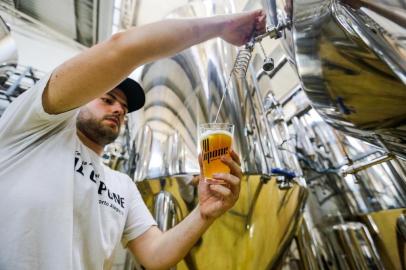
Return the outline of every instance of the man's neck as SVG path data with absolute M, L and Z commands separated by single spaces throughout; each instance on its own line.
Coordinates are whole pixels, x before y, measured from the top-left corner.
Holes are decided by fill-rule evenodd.
M 103 152 L 104 146 L 102 146 L 96 143 L 85 135 L 85 134 L 78 129 L 77 130 L 77 134 L 82 143 L 92 150 L 97 154 L 100 156 L 101 156 Z

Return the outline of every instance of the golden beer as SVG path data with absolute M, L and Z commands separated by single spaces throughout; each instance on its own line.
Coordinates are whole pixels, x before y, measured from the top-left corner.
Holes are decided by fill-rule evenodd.
M 205 179 L 212 179 L 214 173 L 230 173 L 230 168 L 221 161 L 221 156 L 230 156 L 229 152 L 230 152 L 232 143 L 233 131 L 233 125 L 227 124 L 217 124 L 207 124 L 201 125 L 200 138 L 200 146 L 203 164 L 203 175 Z M 215 125 L 215 128 L 201 128 L 205 125 Z M 224 126 L 224 125 L 228 128 L 219 128 Z

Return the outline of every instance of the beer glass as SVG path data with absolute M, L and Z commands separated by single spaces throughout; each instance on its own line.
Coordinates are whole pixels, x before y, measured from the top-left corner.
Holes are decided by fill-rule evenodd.
M 202 157 L 203 165 L 203 176 L 205 180 L 209 180 L 213 179 L 213 174 L 218 173 L 230 173 L 230 168 L 221 161 L 221 156 L 230 156 L 229 152 L 230 152 L 234 130 L 234 125 L 226 123 L 207 123 L 205 124 L 200 124 L 199 129 L 199 135 L 200 149 Z

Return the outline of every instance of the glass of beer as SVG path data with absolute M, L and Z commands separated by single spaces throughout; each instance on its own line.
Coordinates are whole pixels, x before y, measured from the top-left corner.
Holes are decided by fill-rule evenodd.
M 207 123 L 205 124 L 200 124 L 199 129 L 199 136 L 200 148 L 202 157 L 203 165 L 203 176 L 205 180 L 212 180 L 215 173 L 230 173 L 230 168 L 221 161 L 221 156 L 230 156 L 229 151 L 230 153 L 234 131 L 234 125 L 227 123 Z

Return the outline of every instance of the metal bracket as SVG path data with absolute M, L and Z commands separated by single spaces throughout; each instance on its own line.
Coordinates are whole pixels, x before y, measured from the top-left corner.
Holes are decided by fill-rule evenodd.
M 279 188 L 282 189 L 289 189 L 294 186 L 291 183 L 296 176 L 296 175 L 294 172 L 286 170 L 287 169 L 273 168 L 272 170 L 271 168 L 271 173 L 277 176 L 277 178 L 276 180 L 279 185 Z
M 293 187 L 293 185 L 290 180 L 291 179 L 285 179 L 285 180 L 279 183 L 279 189 L 284 190 L 285 190 L 289 189 Z
M 287 26 L 283 24 L 281 24 L 276 27 L 272 27 L 268 26 L 266 31 L 264 34 L 256 36 L 253 40 L 255 42 L 259 42 L 266 37 L 270 37 L 272 39 L 278 39 L 282 36 L 281 35 L 280 31 L 284 29 Z

